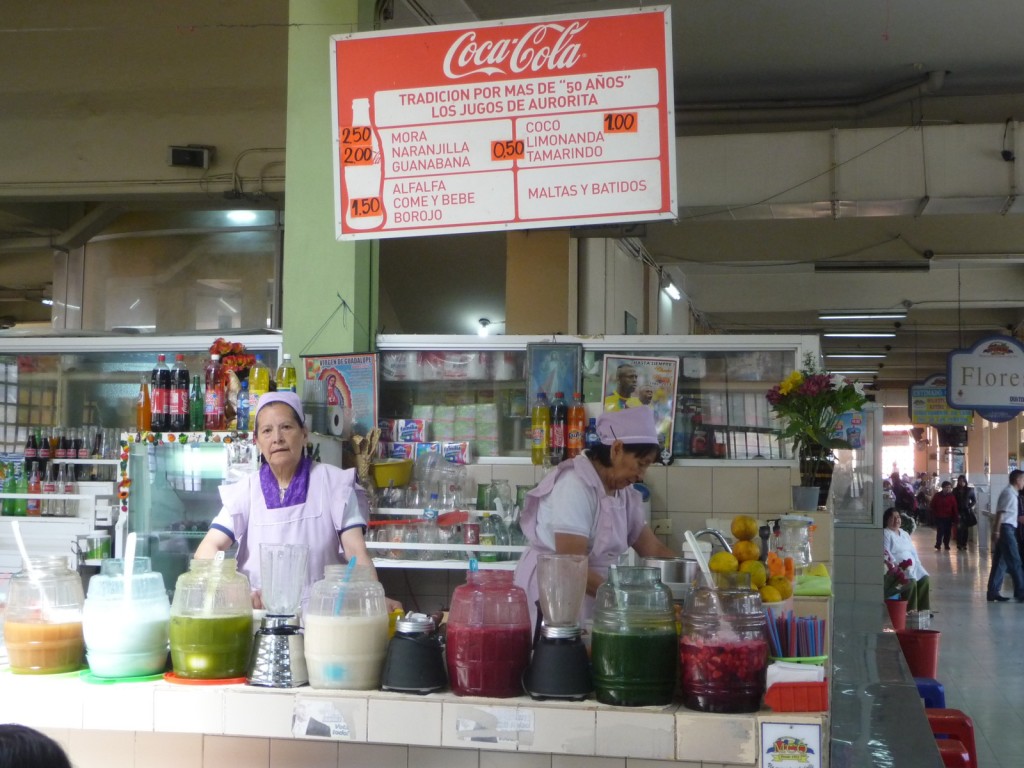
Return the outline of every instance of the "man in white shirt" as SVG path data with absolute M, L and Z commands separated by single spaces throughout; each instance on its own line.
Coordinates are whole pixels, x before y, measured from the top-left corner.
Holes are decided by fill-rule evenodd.
M 1014 597 L 1018 603 L 1024 602 L 1024 570 L 1016 538 L 1016 531 L 1019 524 L 1024 523 L 1024 517 L 1021 513 L 1020 491 L 1024 488 L 1024 470 L 1013 470 L 1009 475 L 1009 484 L 1001 493 L 996 504 L 996 515 L 997 537 L 987 589 L 987 601 L 992 602 L 1007 602 L 1008 598 L 1001 596 L 1000 591 L 1005 574 L 1009 570 L 1014 586 Z

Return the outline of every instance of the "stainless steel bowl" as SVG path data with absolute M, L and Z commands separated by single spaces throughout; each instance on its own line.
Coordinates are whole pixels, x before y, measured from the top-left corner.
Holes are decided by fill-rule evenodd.
M 646 557 L 642 559 L 642 564 L 647 567 L 653 567 L 659 570 L 661 582 L 669 584 L 685 584 L 693 581 L 699 575 L 699 567 L 697 561 L 689 558 L 681 558 Z

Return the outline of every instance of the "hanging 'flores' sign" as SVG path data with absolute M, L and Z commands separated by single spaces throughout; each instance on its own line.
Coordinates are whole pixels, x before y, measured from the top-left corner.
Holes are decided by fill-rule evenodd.
M 1024 408 L 1024 347 L 1014 338 L 1007 336 L 995 336 L 983 339 L 967 350 L 955 350 L 947 354 L 947 400 L 951 408 L 973 409 L 982 417 L 994 422 L 1003 422 L 1011 420 Z

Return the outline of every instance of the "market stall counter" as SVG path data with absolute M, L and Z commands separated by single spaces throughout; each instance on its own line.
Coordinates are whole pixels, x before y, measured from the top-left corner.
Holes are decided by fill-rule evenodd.
M 249 766 L 292 766 L 280 757 L 297 753 L 324 755 L 331 766 L 337 753 L 344 765 L 352 753 L 377 766 L 440 765 L 497 765 L 485 755 L 495 752 L 522 754 L 513 764 L 502 758 L 501 765 L 536 765 L 536 755 L 608 758 L 601 765 L 623 767 L 637 759 L 686 763 L 687 768 L 711 766 L 770 766 L 779 746 L 799 744 L 823 766 L 828 737 L 828 713 L 777 713 L 767 710 L 745 715 L 702 714 L 678 706 L 630 708 L 603 705 L 591 700 L 580 702 L 535 701 L 529 698 L 483 699 L 440 693 L 421 696 L 373 691 L 269 690 L 240 685 L 182 685 L 163 680 L 95 685 L 77 674 L 41 676 L 16 675 L 0 670 L 0 722 L 20 722 L 46 731 L 64 743 L 76 764 L 149 768 L 172 764 L 178 768 L 205 768 L 204 756 L 231 745 L 229 753 Z

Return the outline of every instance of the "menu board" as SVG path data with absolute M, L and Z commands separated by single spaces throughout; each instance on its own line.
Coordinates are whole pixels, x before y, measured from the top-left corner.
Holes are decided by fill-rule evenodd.
M 434 27 L 424 31 L 356 33 L 331 37 L 336 217 L 336 236 L 341 240 L 561 226 L 676 218 L 675 149 L 669 8 L 655 8 Z

